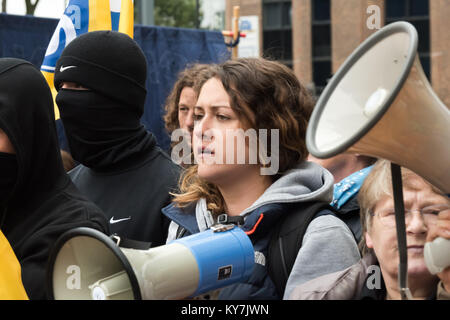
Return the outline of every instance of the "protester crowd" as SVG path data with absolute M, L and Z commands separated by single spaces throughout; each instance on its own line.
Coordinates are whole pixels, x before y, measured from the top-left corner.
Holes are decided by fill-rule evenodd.
M 48 299 L 46 271 L 52 246 L 64 232 L 77 227 L 89 227 L 106 234 L 151 243 L 153 247 L 211 228 L 224 214 L 247 233 L 255 249 L 255 263 L 251 276 L 245 281 L 220 289 L 211 297 L 219 299 L 400 299 L 398 284 L 398 249 L 390 165 L 388 161 L 360 155 L 341 155 L 324 161 L 309 155 L 305 140 L 308 122 L 315 104 L 313 97 L 290 69 L 282 64 L 262 58 L 241 58 L 217 64 L 193 64 L 182 70 L 167 99 L 164 118 L 167 131 L 172 135 L 171 150 L 167 153 L 159 147 L 155 137 L 140 123 L 146 94 L 147 63 L 139 46 L 127 35 L 111 31 L 96 31 L 79 36 L 64 49 L 56 65 L 54 83 L 58 93 L 56 98 L 70 149 L 70 155 L 61 153 L 58 143 L 51 92 L 39 70 L 23 59 L 0 58 L 0 299 Z M 446 194 L 410 170 L 402 168 L 407 246 L 409 288 L 414 299 L 450 299 L 450 267 L 435 276 L 428 271 L 424 258 L 424 245 L 439 236 L 450 240 L 450 199 Z M 295 252 L 287 269 L 269 253 L 275 229 L 289 217 L 296 217 L 299 243 L 286 242 Z M 236 132 L 232 139 L 244 141 L 242 151 L 229 141 L 227 132 Z M 277 268 L 285 270 L 285 278 L 282 282 L 272 271 Z M 379 279 L 372 284 L 373 270 L 379 270 Z M 256 133 L 256 146 L 253 139 L 241 132 Z

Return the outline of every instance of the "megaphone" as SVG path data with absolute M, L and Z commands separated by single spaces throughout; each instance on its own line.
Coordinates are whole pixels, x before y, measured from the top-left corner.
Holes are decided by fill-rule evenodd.
M 450 112 L 433 91 L 424 73 L 417 54 L 418 38 L 416 29 L 408 22 L 397 22 L 388 25 L 372 35 L 361 44 L 347 59 L 330 81 L 320 97 L 313 111 L 307 130 L 307 147 L 311 154 L 317 158 L 328 158 L 344 152 L 361 154 L 386 159 L 401 166 L 407 167 L 424 178 L 444 192 L 450 193 L 450 150 L 449 146 L 450 136 Z
M 179 299 L 196 296 L 234 283 L 244 281 L 251 275 L 254 264 L 254 250 L 250 240 L 243 230 L 233 225 L 217 225 L 206 231 L 172 241 L 168 244 L 146 250 L 140 250 L 120 247 L 113 239 L 94 229 L 86 228 L 72 229 L 61 236 L 53 248 L 47 272 L 47 285 L 50 299 L 63 300 L 102 300 Z
M 354 153 L 385 159 L 410 169 L 446 193 L 450 193 L 450 147 L 450 112 L 433 91 L 424 73 L 417 54 L 418 38 L 416 29 L 408 22 L 396 22 L 386 26 L 366 39 L 347 59 L 330 81 L 321 95 L 314 109 L 307 129 L 306 142 L 309 152 L 317 158 L 329 158 L 341 153 Z M 424 252 L 425 260 L 430 271 L 434 273 L 439 272 L 450 265 L 450 240 L 439 238 L 425 245 Z

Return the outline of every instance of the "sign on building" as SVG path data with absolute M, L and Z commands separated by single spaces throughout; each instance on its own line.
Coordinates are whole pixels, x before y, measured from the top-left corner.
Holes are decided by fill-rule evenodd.
M 247 37 L 241 37 L 238 48 L 238 57 L 260 57 L 259 34 L 259 16 L 240 16 L 239 27 L 240 31 L 245 33 Z

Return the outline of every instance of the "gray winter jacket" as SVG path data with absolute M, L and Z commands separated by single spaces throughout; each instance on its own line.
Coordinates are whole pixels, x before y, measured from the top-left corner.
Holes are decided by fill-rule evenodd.
M 316 278 L 294 288 L 288 299 L 297 300 L 348 300 L 371 299 L 386 299 L 386 290 L 376 257 L 373 252 L 364 256 L 360 261 L 346 269 Z M 446 300 L 450 300 L 450 293 L 445 290 L 441 280 L 429 299 Z
M 356 297 L 360 296 L 362 288 L 365 284 L 370 266 L 376 264 L 376 256 L 369 254 L 367 254 L 357 263 L 341 271 L 330 273 L 309 281 L 293 289 L 288 299 L 299 300 L 349 300 L 356 299 Z
M 245 221 L 243 228 L 253 228 L 261 212 L 264 212 L 264 218 L 258 225 L 258 237 L 254 234 L 250 237 L 255 248 L 255 261 L 258 266 L 255 270 L 265 269 L 266 253 L 269 240 L 273 227 L 283 214 L 289 213 L 283 208 L 299 203 L 313 201 L 321 201 L 329 203 L 332 197 L 333 179 L 332 174 L 315 163 L 305 161 L 295 168 L 288 171 L 276 181 L 248 208 L 244 210 L 241 214 Z M 357 262 L 360 258 L 356 243 L 351 232 L 345 223 L 337 217 L 330 215 L 317 217 L 309 224 L 303 239 L 302 247 L 298 254 L 286 286 L 285 296 L 297 285 L 322 275 L 341 270 Z M 215 221 L 207 209 L 205 200 L 201 199 L 193 205 L 192 209 L 182 211 L 171 206 L 164 208 L 162 212 L 172 220 L 169 230 L 168 242 L 176 238 L 177 229 L 180 225 L 191 233 L 207 230 Z M 276 297 L 271 293 L 275 288 L 265 280 L 257 284 L 252 284 L 252 290 L 246 290 L 239 288 L 226 297 L 232 299 L 265 299 Z M 266 276 L 263 271 L 258 277 L 264 280 Z M 254 238 L 258 238 L 257 242 Z

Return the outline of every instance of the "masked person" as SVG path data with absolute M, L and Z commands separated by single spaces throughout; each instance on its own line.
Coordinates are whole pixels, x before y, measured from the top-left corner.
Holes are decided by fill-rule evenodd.
M 111 232 L 130 239 L 151 242 L 155 245 L 164 244 L 167 233 L 168 220 L 163 218 L 160 209 L 170 202 L 169 192 L 176 188 L 180 168 L 157 146 L 155 137 L 144 128 L 140 121 L 144 111 L 144 103 L 146 95 L 145 83 L 147 75 L 147 65 L 144 54 L 135 41 L 125 34 L 111 31 L 97 31 L 83 34 L 72 41 L 63 51 L 57 63 L 55 73 L 55 87 L 58 91 L 56 99 L 65 130 L 72 157 L 81 164 L 68 173 L 79 190 L 102 209 L 110 223 Z
M 50 251 L 54 243 L 65 231 L 77 227 L 90 227 L 108 234 L 108 225 L 100 209 L 81 195 L 64 171 L 59 148 L 54 117 L 52 96 L 46 81 L 39 70 L 24 60 L 9 58 L 0 58 L 0 228 L 8 240 L 22 267 L 22 281 L 29 299 L 43 299 L 47 297 L 45 290 L 46 280 L 45 274 Z

